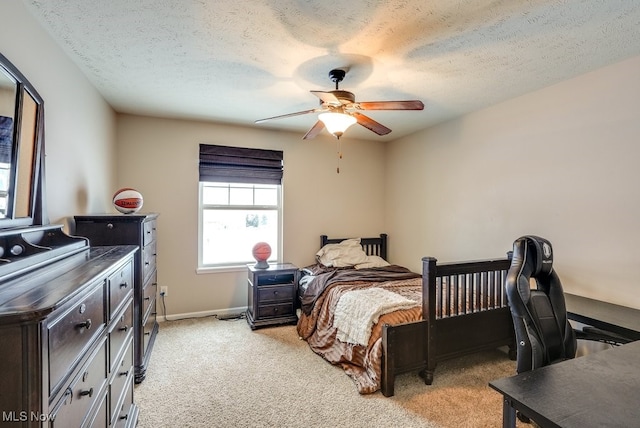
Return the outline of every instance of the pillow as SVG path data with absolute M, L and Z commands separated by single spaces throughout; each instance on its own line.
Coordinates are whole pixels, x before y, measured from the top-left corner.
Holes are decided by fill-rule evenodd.
M 382 258 L 382 257 L 374 255 L 370 255 L 372 256 L 368 256 L 365 262 L 354 265 L 355 269 L 359 269 L 372 268 L 389 266 L 391 264 Z
M 319 264 L 329 267 L 350 267 L 366 261 L 367 257 L 360 244 L 360 238 L 356 238 L 352 239 L 348 239 L 336 244 L 328 244 L 322 247 L 316 254 L 316 258 Z

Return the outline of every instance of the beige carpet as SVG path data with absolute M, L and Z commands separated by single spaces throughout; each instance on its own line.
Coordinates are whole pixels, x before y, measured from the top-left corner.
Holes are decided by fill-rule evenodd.
M 144 382 L 135 387 L 135 401 L 140 408 L 139 428 L 180 427 L 382 427 L 500 427 L 502 413 L 501 396 L 487 385 L 489 380 L 513 374 L 516 366 L 502 351 L 487 352 L 440 363 L 437 369 L 433 386 L 426 386 L 415 372 L 396 378 L 396 396 L 387 399 L 380 393 L 359 395 L 354 384 L 340 368 L 333 366 L 311 351 L 306 343 L 298 338 L 294 326 L 282 326 L 251 331 L 244 320 L 221 321 L 214 318 L 162 322 Z

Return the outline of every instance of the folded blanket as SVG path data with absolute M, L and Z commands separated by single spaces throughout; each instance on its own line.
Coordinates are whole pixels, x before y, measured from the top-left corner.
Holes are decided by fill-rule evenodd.
M 398 310 L 417 306 L 420 304 L 398 294 L 381 288 L 374 287 L 365 289 L 349 291 L 343 294 L 339 299 L 335 309 L 333 325 L 337 330 L 337 339 L 343 342 L 367 346 L 372 328 L 381 315 Z

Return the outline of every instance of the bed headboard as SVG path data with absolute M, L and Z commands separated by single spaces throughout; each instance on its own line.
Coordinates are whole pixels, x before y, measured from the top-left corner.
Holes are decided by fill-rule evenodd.
M 360 238 L 363 249 L 367 255 L 375 255 L 387 260 L 387 234 L 380 234 L 379 237 Z M 327 244 L 339 243 L 344 240 L 350 238 L 330 238 L 326 235 L 321 235 L 321 244 L 320 248 Z

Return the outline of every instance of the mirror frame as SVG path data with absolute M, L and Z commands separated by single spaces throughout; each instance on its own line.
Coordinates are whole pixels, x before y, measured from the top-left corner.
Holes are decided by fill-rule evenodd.
M 0 219 L 0 230 L 3 229 L 27 226 L 42 225 L 47 223 L 44 206 L 44 101 L 35 89 L 25 77 L 4 55 L 0 54 L 0 69 L 10 76 L 16 83 L 16 96 L 14 112 L 12 159 L 9 177 L 9 192 L 6 217 Z M 35 129 L 23 130 L 23 115 L 26 96 L 35 104 L 35 116 L 32 120 Z M 23 153 L 30 153 L 32 158 L 31 163 L 31 172 L 27 171 L 20 173 L 20 166 L 30 166 L 20 158 L 21 148 Z M 16 215 L 16 201 L 26 199 L 28 206 L 25 214 Z M 22 141 L 23 137 L 33 137 L 32 146 L 25 149 L 27 142 Z M 26 193 L 27 189 L 30 193 L 26 198 L 18 194 L 19 190 Z M 29 183 L 21 183 L 22 179 Z

